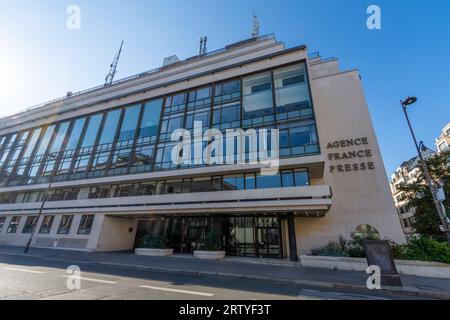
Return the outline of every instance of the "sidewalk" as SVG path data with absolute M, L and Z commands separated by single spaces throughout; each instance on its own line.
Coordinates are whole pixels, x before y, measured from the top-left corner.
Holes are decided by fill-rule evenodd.
M 210 275 L 284 282 L 331 288 L 343 288 L 368 291 L 365 285 L 368 275 L 362 272 L 348 271 L 335 271 L 326 269 L 303 267 L 298 263 L 282 260 L 243 258 L 230 257 L 222 261 L 199 260 L 190 255 L 176 255 L 169 257 L 157 257 L 137 256 L 131 253 L 123 252 L 106 253 L 100 252 L 85 252 L 31 248 L 28 255 L 24 255 L 22 247 L 8 247 L 0 246 L 0 255 L 18 256 L 27 256 L 50 260 L 64 261 L 70 264 L 89 263 L 136 269 L 143 269 L 167 272 L 178 272 L 203 275 Z M 450 280 L 410 276 L 402 276 L 403 288 L 387 287 L 381 289 L 386 292 L 440 299 L 450 299 Z

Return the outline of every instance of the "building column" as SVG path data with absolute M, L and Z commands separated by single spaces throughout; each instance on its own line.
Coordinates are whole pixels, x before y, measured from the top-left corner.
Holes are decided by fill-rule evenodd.
M 291 261 L 299 261 L 298 259 L 297 248 L 296 237 L 295 226 L 295 222 L 294 213 L 288 213 L 287 217 L 288 229 L 289 246 L 290 258 Z

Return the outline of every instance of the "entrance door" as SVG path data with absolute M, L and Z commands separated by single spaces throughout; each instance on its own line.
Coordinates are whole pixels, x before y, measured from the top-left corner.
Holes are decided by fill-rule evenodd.
M 279 220 L 276 218 L 256 218 L 255 233 L 255 251 L 257 257 L 281 257 L 280 243 L 280 239 Z

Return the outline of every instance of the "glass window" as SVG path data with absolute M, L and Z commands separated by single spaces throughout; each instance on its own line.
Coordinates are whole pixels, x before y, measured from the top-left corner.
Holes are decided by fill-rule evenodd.
M 222 191 L 223 189 L 223 181 L 222 176 L 216 176 L 212 177 L 212 190 L 215 191 Z
M 86 132 L 83 139 L 82 147 L 89 147 L 94 145 L 97 135 L 101 122 L 103 115 L 104 114 L 96 114 L 98 115 L 91 116 L 89 122 Z
M 177 194 L 182 192 L 182 180 L 173 180 L 171 181 L 166 181 L 165 184 L 165 194 Z
M 100 145 L 110 143 L 114 141 L 117 128 L 121 113 L 121 109 L 119 109 L 108 112 L 106 120 L 103 128 L 101 137 L 99 143 Z M 94 140 L 91 145 L 93 145 L 94 141 L 95 141 L 95 137 L 94 136 Z
M 309 129 L 309 127 L 299 127 L 295 128 L 290 129 L 290 136 L 291 146 L 300 146 L 308 144 L 312 143 L 311 142 L 311 133 Z
M 73 215 L 63 215 L 58 229 L 58 234 L 69 234 L 70 232 L 71 227 L 73 219 Z
M 38 149 L 36 153 L 36 155 L 40 155 L 44 154 L 47 149 L 48 145 L 50 142 L 50 140 L 52 137 L 55 127 L 54 124 L 46 129 L 45 133 L 41 141 Z
M 284 111 L 292 110 L 304 107 L 310 107 L 310 102 L 309 90 L 306 78 L 305 64 L 303 63 L 274 70 L 275 95 L 277 107 L 282 107 Z
M 13 216 L 11 219 L 10 223 L 6 232 L 9 233 L 16 233 L 18 226 L 20 222 L 21 218 L 20 216 Z
M 209 177 L 201 177 L 199 178 L 195 178 L 192 180 L 191 191 L 192 192 L 207 192 L 211 191 L 211 178 Z
M 230 175 L 228 176 L 224 176 L 223 183 L 223 189 L 226 190 L 245 190 L 244 175 Z
M 299 169 L 301 170 L 296 170 L 294 171 L 295 181 L 295 186 L 299 187 L 300 186 L 307 186 L 311 183 L 309 183 L 309 178 L 308 171 L 305 169 Z
M 23 158 L 27 158 L 31 155 L 38 140 L 41 132 L 41 128 L 37 128 L 39 129 L 35 129 L 23 155 Z
M 231 106 L 223 107 L 222 112 L 222 122 L 231 122 L 240 120 L 240 106 L 238 105 L 233 105 Z
M 41 234 L 49 234 L 51 230 L 52 225 L 54 220 L 54 216 L 52 215 L 46 215 L 48 216 L 44 216 L 44 217 L 41 224 L 39 232 Z
M 246 174 L 245 177 L 245 187 L 247 190 L 251 190 L 256 189 L 256 181 L 255 174 L 253 173 L 249 174 Z
M 6 217 L 0 217 L 0 233 L 2 232 L 6 219 Z
M 294 171 L 292 170 L 284 170 L 281 172 L 282 178 L 282 186 L 285 187 L 293 187 L 295 186 L 294 177 Z
M 67 150 L 77 149 L 78 144 L 86 119 L 82 118 L 83 119 L 77 119 L 75 122 L 69 138 L 68 141 L 66 149 Z
M 119 135 L 119 141 L 129 140 L 133 140 L 135 135 L 140 114 L 141 109 L 141 105 L 140 104 L 138 105 L 130 106 L 125 109 L 125 113 L 121 127 Z
M 156 187 L 156 183 L 154 182 L 149 182 L 145 183 L 142 183 L 139 187 L 139 194 L 142 195 L 154 195 L 155 193 Z
M 130 195 L 131 190 L 132 186 L 133 185 L 130 184 L 126 185 L 120 185 L 118 186 L 117 195 L 119 197 L 129 197 Z
M 270 109 L 270 112 L 272 112 L 273 105 L 272 92 L 271 72 L 266 72 L 255 75 L 249 76 L 243 79 L 243 108 L 245 113 L 253 113 L 261 111 L 265 109 Z
M 240 91 L 240 80 L 232 80 L 227 82 L 226 82 L 215 86 L 215 96 L 223 96 L 230 95 L 232 94 Z
M 269 188 L 280 188 L 281 186 L 281 182 L 280 175 L 271 175 L 265 176 L 258 174 L 257 175 L 257 181 L 256 185 L 258 189 Z
M 81 234 L 86 235 L 91 233 L 91 231 L 95 215 L 83 215 L 81 219 L 78 231 L 78 234 Z
M 144 110 L 142 119 L 139 132 L 139 137 L 154 136 L 158 134 L 161 112 L 163 101 L 163 99 L 154 100 L 149 102 L 144 105 Z
M 172 101 L 171 105 L 174 106 L 185 104 L 186 93 L 182 93 L 177 95 L 176 95 L 172 97 Z
M 51 147 L 50 152 L 51 153 L 59 152 L 60 151 L 69 127 L 70 122 L 65 122 L 61 124 L 58 130 L 58 132 Z

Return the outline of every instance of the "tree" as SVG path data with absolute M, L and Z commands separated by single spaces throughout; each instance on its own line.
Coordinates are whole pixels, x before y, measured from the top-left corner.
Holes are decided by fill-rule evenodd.
M 425 177 L 421 169 L 415 183 L 403 184 L 398 188 L 405 193 L 401 200 L 405 200 L 410 208 L 415 208 L 414 220 L 412 225 L 418 235 L 431 237 L 440 241 L 446 241 L 446 236 L 439 228 L 441 222 Z M 446 197 L 444 204 L 448 216 L 449 215 L 450 207 L 450 150 L 439 154 L 436 154 L 426 160 L 431 177 L 436 182 L 441 181 L 444 185 L 444 190 Z

